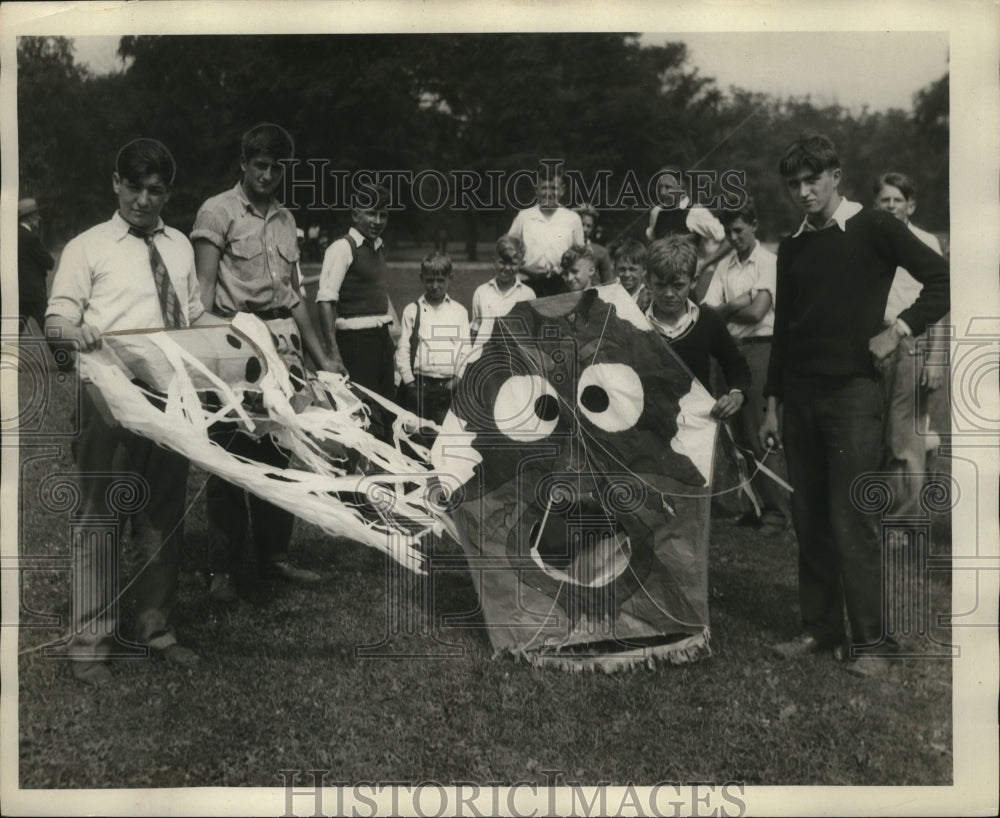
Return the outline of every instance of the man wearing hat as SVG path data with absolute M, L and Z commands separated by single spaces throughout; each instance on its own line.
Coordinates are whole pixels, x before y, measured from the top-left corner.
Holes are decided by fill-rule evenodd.
M 18 201 L 18 277 L 20 334 L 28 334 L 28 319 L 33 317 L 40 331 L 44 329 L 45 312 L 47 300 L 46 275 L 54 265 L 54 259 L 43 245 L 38 233 L 41 217 L 40 208 L 34 198 L 25 198 Z

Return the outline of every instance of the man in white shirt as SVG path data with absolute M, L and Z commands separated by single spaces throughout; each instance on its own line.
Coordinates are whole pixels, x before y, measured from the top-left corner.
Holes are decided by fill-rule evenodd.
M 543 297 L 561 292 L 563 288 L 559 271 L 562 254 L 573 245 L 581 245 L 585 243 L 583 226 L 579 215 L 558 204 L 566 191 L 561 171 L 557 168 L 553 171 L 539 174 L 536 189 L 537 204 L 516 214 L 508 233 L 523 240 L 525 248 L 524 265 L 520 280 L 528 284 L 538 297 Z
M 203 308 L 191 244 L 182 233 L 164 225 L 159 214 L 169 198 L 175 174 L 175 162 L 166 147 L 154 139 L 137 139 L 123 147 L 117 157 L 112 186 L 118 198 L 118 209 L 111 219 L 84 232 L 66 244 L 56 272 L 46 314 L 46 335 L 56 344 L 70 345 L 88 351 L 100 347 L 104 332 L 218 323 Z M 80 434 L 72 448 L 80 473 L 81 515 L 115 516 L 111 487 L 118 471 L 141 476 L 148 491 L 148 504 L 132 517 L 132 544 L 141 568 L 130 584 L 136 607 L 135 638 L 173 665 L 193 666 L 199 658 L 195 652 L 178 644 L 173 627 L 180 549 L 186 503 L 188 460 L 120 427 L 112 418 L 96 386 L 84 383 L 79 413 Z M 97 687 L 113 678 L 106 661 L 122 642 L 116 618 L 118 543 L 113 554 L 96 534 L 75 539 L 71 639 L 68 650 L 75 679 Z
M 756 237 L 758 223 L 754 202 L 750 199 L 738 210 L 724 212 L 722 222 L 733 251 L 719 263 L 702 303 L 714 308 L 727 323 L 727 328 L 750 367 L 751 385 L 738 419 L 733 424 L 734 438 L 739 445 L 751 451 L 756 458 L 783 477 L 785 473 L 783 453 L 775 448 L 769 452 L 761 446 L 757 432 L 766 407 L 763 391 L 770 354 L 774 320 L 774 301 L 776 289 L 776 256 L 760 245 Z M 787 529 L 790 519 L 790 508 L 787 493 L 765 474 L 758 472 L 750 483 L 763 505 L 759 522 L 755 513 L 749 512 L 743 517 L 746 522 L 761 524 L 761 534 L 774 537 Z
M 947 315 L 918 338 L 906 337 L 886 361 L 881 371 L 886 390 L 885 466 L 896 476 L 892 479 L 893 501 L 892 513 L 906 515 L 919 513 L 918 500 L 926 469 L 927 443 L 949 429 L 948 381 L 947 328 L 950 319 Z M 880 174 L 873 187 L 874 208 L 890 214 L 904 223 L 914 235 L 938 254 L 942 253 L 940 243 L 934 235 L 915 226 L 910 219 L 916 208 L 916 184 L 909 176 L 896 172 Z M 921 293 L 923 286 L 900 266 L 893 279 L 884 314 L 884 326 L 892 326 L 901 311 L 909 307 Z M 922 365 L 918 364 L 916 346 L 924 336 L 929 343 Z M 937 427 L 932 437 L 931 426 Z
M 451 299 L 446 293 L 452 277 L 452 262 L 448 255 L 440 251 L 432 251 L 421 263 L 421 280 L 426 292 L 405 307 L 401 317 L 401 334 L 395 357 L 395 365 L 401 381 L 401 395 L 403 406 L 421 417 L 441 424 L 450 406 L 456 368 L 462 348 L 469 343 L 470 334 L 468 314 L 465 307 Z M 424 435 L 421 441 L 430 444 L 432 436 Z

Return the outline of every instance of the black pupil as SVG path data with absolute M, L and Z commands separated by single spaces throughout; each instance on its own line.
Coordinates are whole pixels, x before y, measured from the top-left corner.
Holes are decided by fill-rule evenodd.
M 537 417 L 542 420 L 547 422 L 554 421 L 558 416 L 558 405 L 555 397 L 547 394 L 538 398 L 535 402 L 534 407 L 534 411 Z
M 588 385 L 583 391 L 581 395 L 581 403 L 585 409 L 593 413 L 598 413 L 606 411 L 609 405 L 609 397 L 606 391 L 602 387 L 595 385 Z

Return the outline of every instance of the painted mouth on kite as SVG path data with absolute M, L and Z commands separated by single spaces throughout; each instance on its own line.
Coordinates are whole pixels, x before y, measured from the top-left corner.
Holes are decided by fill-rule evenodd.
M 539 569 L 557 581 L 593 588 L 606 586 L 623 574 L 628 567 L 632 554 L 631 540 L 623 525 L 597 502 L 589 498 L 576 501 L 560 513 L 544 513 L 529 527 L 530 557 Z

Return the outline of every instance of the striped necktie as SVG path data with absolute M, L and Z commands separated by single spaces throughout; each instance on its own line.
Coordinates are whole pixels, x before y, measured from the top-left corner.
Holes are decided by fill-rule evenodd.
M 155 236 L 157 231 L 146 233 L 130 226 L 129 233 L 144 240 L 148 248 L 149 260 L 160 305 L 164 326 L 169 329 L 185 326 L 178 297 L 170 279 L 166 266 L 161 255 L 155 245 Z

